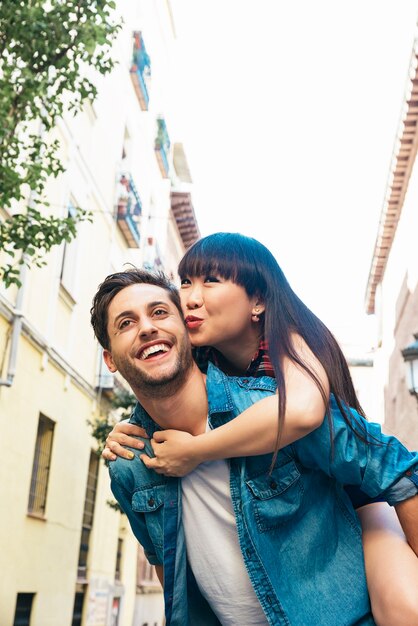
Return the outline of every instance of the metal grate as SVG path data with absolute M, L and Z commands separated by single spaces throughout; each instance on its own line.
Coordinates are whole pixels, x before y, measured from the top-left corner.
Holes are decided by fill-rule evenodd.
M 54 426 L 54 422 L 41 414 L 39 420 L 35 449 L 30 488 L 28 507 L 28 512 L 37 515 L 45 516 L 45 512 L 48 482 L 52 449 Z
M 91 452 L 90 457 L 87 482 L 81 536 L 78 566 L 80 579 L 80 573 L 83 572 L 85 577 L 87 569 L 87 562 L 90 538 L 91 530 L 93 523 L 98 476 L 99 464 L 99 458 L 95 452 Z
M 82 592 L 76 592 L 75 597 L 73 612 L 72 622 L 71 626 L 81 626 L 82 622 L 82 616 L 85 593 L 84 591 Z

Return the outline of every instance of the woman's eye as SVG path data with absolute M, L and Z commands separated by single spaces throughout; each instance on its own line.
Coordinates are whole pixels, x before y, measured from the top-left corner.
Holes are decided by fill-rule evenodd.
M 220 278 L 216 276 L 212 275 L 208 275 L 210 276 L 206 276 L 204 280 L 205 283 L 220 282 Z
M 191 285 L 191 282 L 189 278 L 183 278 L 181 281 L 181 286 L 187 286 Z

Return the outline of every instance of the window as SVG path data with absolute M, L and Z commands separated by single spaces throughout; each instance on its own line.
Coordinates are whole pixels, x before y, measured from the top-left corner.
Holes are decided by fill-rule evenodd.
M 33 600 L 35 593 L 18 593 L 17 598 L 16 604 L 15 615 L 14 619 L 13 626 L 30 626 L 30 620 Z
M 41 414 L 39 420 L 35 449 L 28 506 L 28 513 L 41 516 L 45 515 L 46 500 L 52 449 L 54 426 L 54 422 Z
M 87 482 L 84 508 L 80 546 L 78 566 L 78 578 L 84 578 L 86 574 L 88 554 L 91 530 L 93 525 L 95 502 L 97 486 L 98 471 L 99 467 L 99 458 L 95 452 L 91 452 L 90 457 Z
M 115 574 L 115 580 L 120 582 L 121 578 L 121 566 L 122 556 L 123 540 L 119 537 L 118 542 L 116 559 Z
M 82 592 L 76 592 L 75 597 L 73 612 L 72 622 L 71 626 L 81 626 L 82 622 L 82 616 L 85 593 L 84 591 Z
M 68 293 L 73 296 L 74 292 L 76 275 L 76 262 L 78 247 L 78 241 L 77 236 L 69 242 L 65 242 L 63 251 L 62 262 L 60 277 L 61 284 Z M 74 218 L 76 214 L 75 206 L 70 202 L 68 209 L 67 217 L 71 217 Z

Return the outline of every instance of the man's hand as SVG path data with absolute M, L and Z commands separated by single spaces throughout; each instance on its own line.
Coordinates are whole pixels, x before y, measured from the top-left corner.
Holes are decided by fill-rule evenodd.
M 136 438 L 137 437 L 149 438 L 144 429 L 141 428 L 124 420 L 124 421 L 117 423 L 109 434 L 106 440 L 106 446 L 102 453 L 102 457 L 109 461 L 114 461 L 119 456 L 126 459 L 133 459 L 134 455 L 131 451 L 124 448 L 123 446 L 127 446 L 141 450 L 144 448 L 144 443 Z
M 418 557 L 418 495 L 416 495 L 394 506 L 407 540 L 409 544 Z
M 151 458 L 144 453 L 140 457 L 147 468 L 152 469 L 159 474 L 178 477 L 184 476 L 191 472 L 200 462 L 197 456 L 194 452 L 195 445 L 195 437 L 188 433 L 182 431 L 172 430 L 156 431 L 151 442 L 155 457 Z

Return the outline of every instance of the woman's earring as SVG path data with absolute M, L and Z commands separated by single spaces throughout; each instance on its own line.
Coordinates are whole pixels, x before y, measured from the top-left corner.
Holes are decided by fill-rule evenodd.
M 258 316 L 259 309 L 257 308 L 254 309 L 255 313 L 253 314 L 252 315 L 252 321 L 254 322 L 258 322 L 259 320 L 259 314 Z

